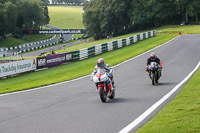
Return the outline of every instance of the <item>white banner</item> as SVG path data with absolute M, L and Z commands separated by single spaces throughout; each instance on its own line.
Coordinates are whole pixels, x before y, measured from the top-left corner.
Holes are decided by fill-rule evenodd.
M 11 75 L 25 72 L 35 70 L 37 65 L 36 64 L 36 59 L 34 58 L 35 59 L 30 59 L 19 61 L 6 63 L 0 64 L 0 77 L 8 76 Z

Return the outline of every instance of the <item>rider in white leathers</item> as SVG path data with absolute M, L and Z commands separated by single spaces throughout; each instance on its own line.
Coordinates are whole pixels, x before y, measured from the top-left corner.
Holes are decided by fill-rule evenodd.
M 93 77 L 97 72 L 97 69 L 100 68 L 104 68 L 108 74 L 108 77 L 111 79 L 113 88 L 115 88 L 113 76 L 113 69 L 106 63 L 105 63 L 103 58 L 101 58 L 97 60 L 97 65 L 96 65 L 92 74 Z M 97 84 L 96 85 L 97 87 Z

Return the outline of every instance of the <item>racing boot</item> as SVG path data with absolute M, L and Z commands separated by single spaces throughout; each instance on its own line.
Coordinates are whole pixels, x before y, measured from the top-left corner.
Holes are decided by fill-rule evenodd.
M 115 90 L 116 86 L 113 79 L 112 80 L 112 90 Z
M 150 71 L 149 74 L 148 74 L 150 79 L 152 79 Z

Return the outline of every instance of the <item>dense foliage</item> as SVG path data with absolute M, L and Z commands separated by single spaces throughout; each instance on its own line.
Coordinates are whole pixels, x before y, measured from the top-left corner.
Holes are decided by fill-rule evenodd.
M 200 0 L 90 0 L 84 2 L 84 12 L 83 16 L 84 24 L 88 33 L 88 35 L 92 36 L 96 39 L 107 36 L 114 35 L 114 36 L 126 33 L 139 29 L 143 29 L 149 27 L 157 27 L 166 24 L 178 24 L 182 21 L 197 21 L 200 14 Z
M 15 34 L 19 32 L 23 29 L 39 29 L 41 25 L 48 24 L 50 19 L 48 15 L 48 7 L 47 9 L 48 0 L 0 0 L 0 39 L 8 34 Z

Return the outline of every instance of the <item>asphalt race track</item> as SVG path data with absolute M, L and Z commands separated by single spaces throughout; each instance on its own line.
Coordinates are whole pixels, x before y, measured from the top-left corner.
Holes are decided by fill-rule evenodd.
M 166 44 L 154 50 L 154 51 L 163 62 L 163 73 L 158 85 L 152 86 L 151 82 L 145 70 L 146 60 L 149 56 L 151 52 L 145 54 L 118 66 L 114 67 L 114 77 L 117 85 L 116 92 L 116 97 L 114 100 L 110 100 L 106 103 L 102 103 L 97 92 L 93 82 L 91 82 L 89 76 L 84 77 L 77 80 L 43 88 L 25 92 L 8 95 L 0 95 L 0 133 L 117 133 L 129 124 L 176 86 L 180 82 L 193 70 L 200 60 L 200 35 L 182 35 Z M 152 118 L 156 112 L 153 112 L 151 116 L 144 121 L 140 125 L 144 124 L 147 120 Z M 134 132 L 139 126 L 131 131 Z

